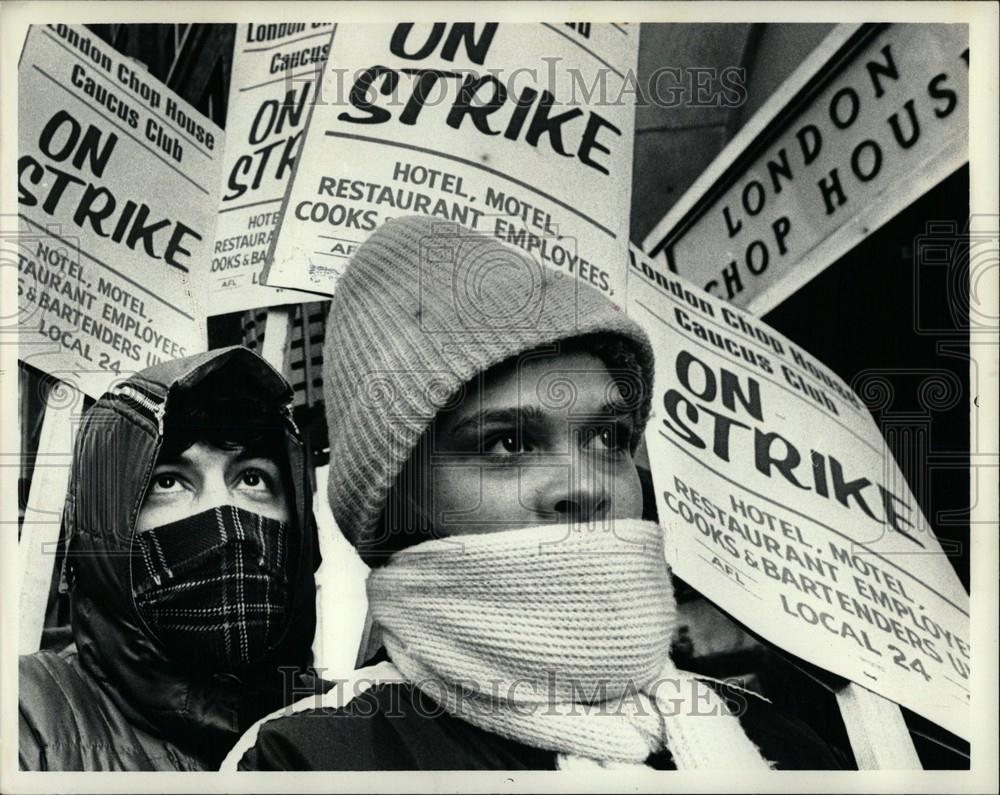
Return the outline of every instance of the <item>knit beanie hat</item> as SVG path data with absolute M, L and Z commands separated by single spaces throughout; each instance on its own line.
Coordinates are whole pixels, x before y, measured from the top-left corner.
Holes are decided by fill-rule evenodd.
M 330 446 L 328 498 L 338 527 L 366 561 L 379 549 L 380 520 L 388 493 L 416 444 L 437 415 L 473 377 L 510 358 L 541 346 L 595 333 L 615 335 L 633 349 L 643 380 L 644 403 L 638 413 L 643 422 L 648 413 L 653 377 L 653 353 L 645 332 L 604 295 L 571 273 L 555 271 L 492 237 L 470 231 L 457 224 L 423 216 L 410 216 L 387 221 L 359 247 L 337 283 L 328 319 L 324 347 L 324 399 Z

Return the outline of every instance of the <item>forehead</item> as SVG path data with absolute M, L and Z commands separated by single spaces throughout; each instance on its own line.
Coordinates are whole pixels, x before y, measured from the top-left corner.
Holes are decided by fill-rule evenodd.
M 237 447 L 230 449 L 222 448 L 203 442 L 196 442 L 183 451 L 167 452 L 161 455 L 158 464 L 166 463 L 177 464 L 200 468 L 222 465 L 223 466 L 233 462 L 251 459 L 258 459 L 274 461 L 274 457 L 265 450 L 252 447 Z
M 621 393 L 615 380 L 601 359 L 583 350 L 558 354 L 532 355 L 487 372 L 482 378 L 473 380 L 467 387 L 463 398 L 457 402 L 455 414 L 474 408 L 511 408 L 531 406 L 552 413 L 580 413 L 595 412 L 608 405 L 621 402 Z

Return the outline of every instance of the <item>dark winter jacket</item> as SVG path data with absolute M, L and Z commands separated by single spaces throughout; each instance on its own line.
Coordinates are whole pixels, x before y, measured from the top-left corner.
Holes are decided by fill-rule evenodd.
M 425 693 L 408 683 L 374 684 L 340 708 L 313 708 L 267 720 L 240 744 L 254 742 L 238 761 L 238 770 L 353 770 L 556 770 L 557 753 L 533 747 L 484 730 L 451 715 Z M 843 757 L 804 723 L 785 715 L 757 695 L 709 680 L 739 717 L 744 730 L 768 761 L 780 770 L 844 769 L 847 765 Z M 676 768 L 668 750 L 651 756 L 645 763 L 653 769 L 672 770 Z
M 279 669 L 283 666 L 307 672 L 315 626 L 315 572 L 319 556 L 301 442 L 290 418 L 285 431 L 296 522 L 289 628 L 253 678 L 211 674 L 198 669 L 198 660 L 171 660 L 138 615 L 130 583 L 136 519 L 162 443 L 163 419 L 174 396 L 222 367 L 249 373 L 262 391 L 286 405 L 293 397 L 288 383 L 262 359 L 244 348 L 232 347 L 160 364 L 132 377 L 104 396 L 87 412 L 76 441 L 71 479 L 64 511 L 74 647 L 61 654 L 42 652 L 20 658 L 19 689 L 19 760 L 23 770 L 213 770 L 244 731 L 257 719 L 287 702 L 286 691 L 305 686 Z

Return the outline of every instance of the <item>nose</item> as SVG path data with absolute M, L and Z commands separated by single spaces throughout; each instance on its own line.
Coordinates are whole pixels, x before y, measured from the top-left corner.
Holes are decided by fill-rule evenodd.
M 601 519 L 606 517 L 606 500 L 593 500 L 592 495 L 583 493 L 575 493 L 570 497 L 558 502 L 554 508 L 560 522 L 571 523 L 585 523 Z
M 199 512 L 223 505 L 232 504 L 237 501 L 226 479 L 224 471 L 220 469 L 212 468 L 203 474 L 203 480 L 196 496 L 196 507 Z
M 570 465 L 551 477 L 545 485 L 541 503 L 545 512 L 556 517 L 556 521 L 562 523 L 583 523 L 597 521 L 608 518 L 612 504 L 610 486 L 613 481 L 612 474 L 598 463 L 588 462 L 585 456 L 575 455 Z

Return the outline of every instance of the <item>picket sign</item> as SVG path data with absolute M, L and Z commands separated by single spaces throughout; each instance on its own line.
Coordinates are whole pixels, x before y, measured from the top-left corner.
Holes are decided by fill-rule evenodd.
M 913 25 L 839 24 L 755 113 L 643 241 L 640 249 L 665 272 L 674 272 L 761 317 L 968 160 L 967 79 L 968 33 L 959 25 Z M 922 769 L 899 704 L 850 681 L 835 694 L 859 769 Z M 959 113 L 936 114 L 937 126 L 925 125 L 919 146 L 888 148 L 883 169 L 846 185 L 847 195 L 837 207 L 818 187 L 823 180 L 850 179 L 849 162 L 857 170 L 859 153 L 881 145 L 867 137 L 882 123 L 884 106 L 913 108 L 914 98 L 935 72 L 947 73 Z M 867 103 L 855 126 L 838 124 L 830 108 L 855 87 L 869 87 L 882 104 Z M 806 159 L 795 167 L 798 183 L 791 179 L 782 186 L 775 177 L 764 214 L 764 174 L 776 175 L 771 166 L 800 150 Z M 807 127 L 824 141 L 805 157 Z M 877 80 L 883 66 L 894 75 L 891 83 Z M 745 203 L 761 188 L 761 207 Z
M 746 123 L 640 244 L 651 260 L 759 316 L 774 308 L 969 160 L 968 137 L 968 31 L 965 25 L 845 23 L 836 26 Z M 891 108 L 904 108 L 931 123 L 917 124 L 917 134 L 905 147 L 881 133 Z M 947 111 L 927 108 L 923 96 L 933 97 L 939 82 L 949 81 L 947 92 L 953 100 Z M 836 110 L 845 96 L 862 97 L 849 124 L 842 124 Z M 877 156 L 878 168 L 862 172 L 865 155 Z M 788 167 L 789 179 L 783 183 L 776 168 Z M 894 75 L 883 83 L 877 75 Z M 823 192 L 835 184 L 837 192 Z
M 39 651 L 49 597 L 65 499 L 70 477 L 73 446 L 78 424 L 73 422 L 74 408 L 82 402 L 77 389 L 65 381 L 58 381 L 51 388 L 47 396 L 36 459 L 19 541 L 20 575 L 19 654 L 30 654 Z

